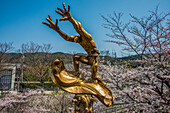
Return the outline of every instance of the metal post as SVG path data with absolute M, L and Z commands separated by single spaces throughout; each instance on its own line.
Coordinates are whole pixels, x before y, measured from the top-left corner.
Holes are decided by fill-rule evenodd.
M 24 53 L 22 49 L 22 55 L 21 68 L 21 83 L 23 83 L 23 68 L 24 58 L 24 56 L 25 58 Z

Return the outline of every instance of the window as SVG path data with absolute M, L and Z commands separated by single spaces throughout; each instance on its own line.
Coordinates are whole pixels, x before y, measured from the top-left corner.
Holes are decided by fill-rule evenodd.
M 12 77 L 12 70 L 6 70 L 1 73 L 0 74 L 0 90 L 9 90 L 11 87 L 11 83 L 12 79 L 11 81 Z

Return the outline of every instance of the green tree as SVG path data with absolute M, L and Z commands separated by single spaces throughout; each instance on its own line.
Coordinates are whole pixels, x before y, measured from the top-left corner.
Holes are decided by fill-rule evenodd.
M 24 79 L 27 80 L 36 80 L 40 81 L 40 82 L 43 87 L 44 81 L 48 80 L 50 76 L 50 56 L 51 54 L 49 53 L 52 48 L 50 44 L 44 44 L 40 45 L 33 42 L 29 42 L 31 43 L 22 44 L 22 50 L 24 54 L 25 58 L 24 59 L 25 68 L 24 75 Z
M 8 52 L 12 51 L 14 48 L 12 44 L 14 44 L 10 42 L 8 43 L 4 42 L 6 43 L 0 43 L 0 72 L 3 71 L 3 65 L 4 63 L 8 63 L 9 58 L 8 57 Z

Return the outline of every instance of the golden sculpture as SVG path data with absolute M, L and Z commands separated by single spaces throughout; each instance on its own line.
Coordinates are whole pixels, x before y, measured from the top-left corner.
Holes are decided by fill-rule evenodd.
M 93 39 L 92 40 L 92 36 L 83 29 L 81 24 L 72 17 L 70 11 L 70 7 L 68 4 L 68 10 L 67 10 L 65 5 L 63 2 L 63 6 L 64 10 L 57 8 L 56 12 L 62 16 L 63 17 L 59 21 L 65 21 L 67 20 L 72 23 L 76 31 L 79 35 L 68 35 L 62 31 L 60 29 L 58 25 L 58 20 L 57 18 L 55 25 L 52 20 L 50 14 L 46 19 L 49 23 L 44 22 L 42 23 L 46 25 L 57 32 L 61 37 L 67 41 L 78 43 L 82 46 L 87 53 L 87 57 L 83 56 L 75 55 L 73 57 L 73 61 L 74 65 L 75 73 L 71 73 L 66 70 L 64 66 L 64 64 L 61 60 L 57 59 L 51 64 L 52 68 L 52 79 L 55 84 L 63 90 L 74 94 L 78 94 L 82 99 L 81 99 L 73 102 L 75 102 L 75 106 L 79 106 L 77 101 L 81 100 L 83 104 L 83 98 L 87 98 L 85 99 L 85 103 L 89 103 L 81 106 L 86 106 L 86 110 L 90 113 L 92 112 L 92 103 L 94 99 L 92 99 L 91 95 L 93 95 L 97 97 L 103 104 L 107 106 L 111 106 L 114 100 L 112 93 L 106 86 L 106 82 L 104 84 L 100 77 L 97 77 L 98 58 L 98 54 L 100 54 L 101 53 L 97 50 L 96 45 Z M 79 61 L 83 63 L 91 66 L 91 75 L 92 81 L 84 81 L 79 78 L 78 79 L 79 71 Z M 77 108 L 78 107 L 75 107 L 75 113 Z
M 94 82 L 84 81 L 79 78 L 72 73 L 66 70 L 65 66 L 64 65 L 63 61 L 57 59 L 51 64 L 52 70 L 52 76 L 51 76 L 54 83 L 55 84 L 63 90 L 71 93 L 78 94 L 87 94 L 96 96 L 103 104 L 107 106 L 111 106 L 113 101 L 112 92 L 105 86 L 107 85 L 102 82 L 96 83 Z
M 59 20 L 61 21 L 65 21 L 67 20 L 71 22 L 74 27 L 76 31 L 79 35 L 71 36 L 73 35 L 68 35 L 62 31 L 60 29 L 58 25 L 58 19 L 56 19 L 56 24 L 53 23 L 50 14 L 48 19 L 47 17 L 46 19 L 50 24 L 43 22 L 43 24 L 45 24 L 50 27 L 50 28 L 54 30 L 63 38 L 67 41 L 78 43 L 83 47 L 88 54 L 88 56 L 87 57 L 83 56 L 74 55 L 73 59 L 74 63 L 74 68 L 78 75 L 79 71 L 79 61 L 88 65 L 91 65 L 92 80 L 101 80 L 101 79 L 97 77 L 97 72 L 98 60 L 97 56 L 101 53 L 97 50 L 96 45 L 93 39 L 92 40 L 92 36 L 83 29 L 81 24 L 72 17 L 70 13 L 70 7 L 68 4 L 68 11 L 66 8 L 65 4 L 63 3 L 64 10 L 57 8 L 59 11 L 56 10 L 56 12 L 62 16 L 64 17 Z

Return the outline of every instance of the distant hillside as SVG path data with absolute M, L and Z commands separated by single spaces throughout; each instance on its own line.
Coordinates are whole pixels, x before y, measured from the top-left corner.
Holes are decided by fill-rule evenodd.
M 59 52 L 55 52 L 57 53 L 52 53 L 48 54 L 50 55 L 49 59 L 50 57 L 50 62 L 54 61 L 56 59 L 61 59 L 66 63 L 71 63 L 72 61 L 72 59 L 73 55 L 71 54 Z M 7 63 L 20 63 L 20 58 L 21 60 L 22 54 L 20 53 L 6 53 L 5 57 L 7 58 L 5 58 Z M 44 54 L 42 53 L 36 53 L 40 55 L 38 56 L 40 57 Z
M 133 55 L 129 56 L 118 58 L 120 60 L 126 61 L 135 60 L 141 58 L 137 55 Z
M 49 61 L 51 62 L 55 60 L 56 59 L 61 59 L 65 62 L 63 63 L 72 63 L 73 59 L 73 54 L 71 54 L 60 52 L 55 52 L 57 53 L 52 53 L 48 54 L 51 56 L 49 57 L 50 59 Z M 101 56 L 99 57 L 104 57 L 104 58 L 106 62 L 109 61 L 112 63 L 116 62 L 115 61 L 119 62 L 122 61 L 126 61 L 135 60 L 139 58 L 137 55 L 133 55 L 133 56 L 124 57 L 115 59 L 114 57 L 108 56 Z M 20 61 L 22 54 L 20 53 L 6 53 L 6 62 L 9 63 L 20 63 Z M 39 58 L 40 57 L 44 54 L 42 53 L 36 53 L 39 54 Z M 81 54 L 83 55 L 84 55 L 86 54 Z M 82 53 L 78 53 L 80 54 Z

